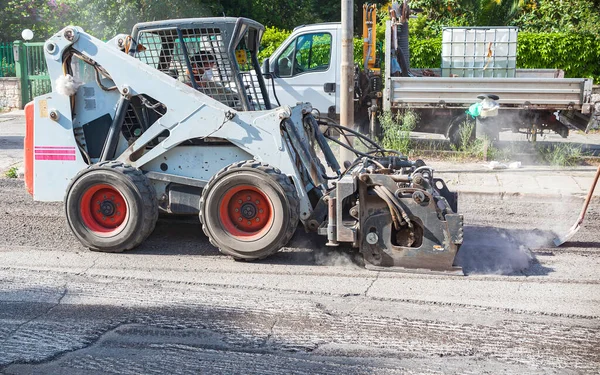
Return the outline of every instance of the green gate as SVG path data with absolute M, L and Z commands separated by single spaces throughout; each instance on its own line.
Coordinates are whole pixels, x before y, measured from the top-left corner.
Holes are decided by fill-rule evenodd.
M 0 42 L 0 77 L 14 77 L 15 75 L 14 57 L 13 50 L 13 43 L 6 43 Z
M 51 92 L 51 81 L 48 72 L 43 50 L 44 42 L 27 42 L 15 41 L 13 46 L 16 75 L 20 79 L 21 85 L 21 98 L 23 107 L 35 97 L 41 95 Z

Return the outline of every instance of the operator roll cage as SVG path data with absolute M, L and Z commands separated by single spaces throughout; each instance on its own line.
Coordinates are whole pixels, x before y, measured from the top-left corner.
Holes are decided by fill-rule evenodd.
M 171 20 L 141 23 L 135 26 L 132 33 L 133 40 L 145 48 L 141 50 L 133 49 L 131 55 L 162 72 L 191 86 L 218 101 L 234 109 L 246 111 L 272 109 L 257 57 L 260 40 L 264 31 L 264 26 L 257 22 L 244 18 L 214 18 Z M 209 56 L 214 63 L 211 80 L 201 81 L 194 77 L 194 67 L 191 57 L 199 55 Z

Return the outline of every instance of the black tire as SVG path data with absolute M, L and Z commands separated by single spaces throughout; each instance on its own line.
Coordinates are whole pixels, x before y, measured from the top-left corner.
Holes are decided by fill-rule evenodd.
M 462 141 L 460 131 L 462 125 L 466 122 L 475 124 L 475 119 L 469 115 L 465 113 L 460 115 L 453 118 L 449 125 L 447 133 L 447 137 L 451 144 L 458 148 L 461 144 Z M 473 141 L 475 139 L 476 131 L 474 126 L 472 133 L 470 137 L 470 141 Z
M 213 176 L 204 189 L 200 203 L 200 219 L 203 230 L 213 246 L 217 247 L 222 253 L 232 256 L 235 260 L 253 260 L 262 259 L 279 251 L 291 238 L 297 228 L 299 217 L 299 199 L 294 186 L 288 177 L 275 168 L 255 161 L 243 161 L 231 165 L 223 169 Z M 244 198 L 252 196 L 251 202 L 246 202 Z M 238 214 L 233 214 L 240 204 Z M 264 212 L 260 207 L 265 207 Z
M 140 170 L 120 162 L 110 161 L 93 165 L 82 171 L 72 180 L 67 190 L 65 198 L 65 208 L 68 225 L 76 237 L 87 247 L 94 251 L 111 252 L 120 252 L 134 248 L 143 242 L 154 229 L 158 216 L 158 204 L 155 191 L 149 181 Z

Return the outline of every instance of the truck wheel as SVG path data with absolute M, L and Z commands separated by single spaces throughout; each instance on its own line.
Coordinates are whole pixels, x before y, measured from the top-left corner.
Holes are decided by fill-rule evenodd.
M 299 202 L 295 188 L 288 177 L 275 168 L 253 161 L 245 161 L 230 165 L 213 176 L 204 189 L 200 203 L 200 219 L 204 233 L 208 236 L 210 242 L 222 252 L 240 260 L 254 260 L 264 258 L 280 250 L 292 237 L 297 227 L 299 218 Z
M 461 142 L 462 142 L 461 135 L 461 127 L 466 123 L 469 125 L 473 124 L 473 129 L 469 140 L 472 141 L 475 139 L 475 120 L 469 115 L 465 113 L 460 115 L 453 118 L 449 125 L 447 133 L 447 137 L 451 144 L 458 148 L 462 147 Z
M 68 224 L 75 236 L 87 247 L 94 251 L 111 252 L 120 252 L 131 249 L 139 245 L 154 229 L 158 216 L 158 204 L 155 191 L 148 180 L 139 169 L 117 162 L 111 161 L 93 165 L 79 173 L 72 181 L 67 190 L 65 198 L 65 207 Z

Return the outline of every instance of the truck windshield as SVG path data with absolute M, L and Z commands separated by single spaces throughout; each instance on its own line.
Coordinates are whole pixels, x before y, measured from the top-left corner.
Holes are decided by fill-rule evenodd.
M 297 37 L 284 51 L 278 58 L 278 75 L 281 77 L 288 77 L 298 75 L 310 71 L 325 71 L 329 68 L 331 56 L 331 44 L 332 38 L 330 33 L 313 33 L 311 34 L 304 34 Z

